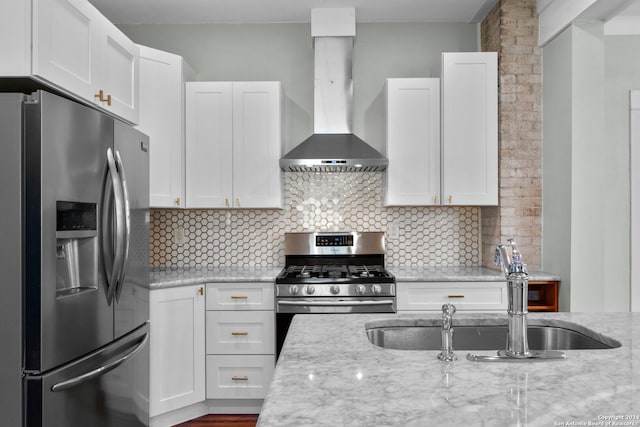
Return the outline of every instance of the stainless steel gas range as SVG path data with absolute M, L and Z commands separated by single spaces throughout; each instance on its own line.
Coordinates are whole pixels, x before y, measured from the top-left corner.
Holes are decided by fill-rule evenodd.
M 285 233 L 285 267 L 276 279 L 277 350 L 279 354 L 281 348 L 293 315 L 306 313 L 392 313 L 396 311 L 395 277 L 384 267 L 385 240 L 383 232 L 305 232 L 303 233 Z

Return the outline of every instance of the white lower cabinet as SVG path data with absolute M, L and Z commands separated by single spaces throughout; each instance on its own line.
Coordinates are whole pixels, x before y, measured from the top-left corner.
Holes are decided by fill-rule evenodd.
M 255 283 L 207 284 L 206 341 L 206 398 L 238 400 L 256 399 L 257 410 L 266 395 L 273 374 L 275 363 L 275 322 L 273 282 Z M 217 405 L 217 412 L 224 412 L 225 404 Z
M 211 399 L 263 399 L 266 395 L 274 371 L 275 355 L 207 355 L 206 361 L 207 379 L 206 387 L 207 391 L 206 398 Z
M 154 290 L 150 294 L 150 321 L 151 325 L 150 344 L 150 416 L 152 417 L 204 401 L 205 397 L 205 301 L 203 285 L 188 286 Z
M 457 311 L 490 312 L 507 311 L 507 301 L 506 282 L 398 282 L 396 286 L 397 292 L 397 309 L 399 314 L 412 312 L 441 311 L 443 304 L 450 303 L 456 306 Z

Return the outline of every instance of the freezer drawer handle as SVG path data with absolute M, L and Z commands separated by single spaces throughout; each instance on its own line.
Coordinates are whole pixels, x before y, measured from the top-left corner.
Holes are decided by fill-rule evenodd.
M 146 345 L 149 336 L 147 332 L 144 337 L 136 346 L 136 347 L 126 354 L 118 359 L 105 365 L 71 379 L 63 381 L 52 386 L 51 390 L 54 392 L 64 391 L 89 381 L 95 378 L 105 374 L 121 365 L 131 358 Z
M 232 380 L 235 381 L 247 381 L 249 380 L 248 376 L 232 376 Z

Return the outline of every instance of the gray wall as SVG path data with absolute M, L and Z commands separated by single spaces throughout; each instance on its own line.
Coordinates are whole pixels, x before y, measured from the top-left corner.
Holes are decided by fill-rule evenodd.
M 119 25 L 120 29 L 137 43 L 181 55 L 196 71 L 198 80 L 281 80 L 285 96 L 283 140 L 285 152 L 294 147 L 313 132 L 313 53 L 309 24 L 295 24 L 212 24 L 190 25 Z M 478 28 L 476 24 L 427 23 L 364 23 L 357 25 L 353 59 L 354 101 L 353 131 L 379 150 L 383 149 L 383 109 L 381 92 L 386 77 L 431 77 L 439 75 L 440 53 L 447 51 L 478 51 Z
M 544 78 L 543 112 L 543 269 L 562 274 L 561 309 L 575 311 L 629 311 L 629 278 L 629 110 L 628 91 L 640 88 L 640 57 L 634 53 L 640 51 L 640 36 L 604 36 L 601 22 L 582 21 L 574 24 L 543 48 Z

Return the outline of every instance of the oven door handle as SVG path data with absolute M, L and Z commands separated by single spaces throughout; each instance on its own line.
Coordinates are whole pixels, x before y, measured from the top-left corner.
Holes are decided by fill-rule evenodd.
M 277 301 L 277 304 L 283 305 L 296 306 L 363 306 L 386 305 L 393 305 L 394 301 L 392 300 L 370 300 L 356 301 L 352 300 L 328 301 L 292 301 L 286 300 L 284 301 Z

